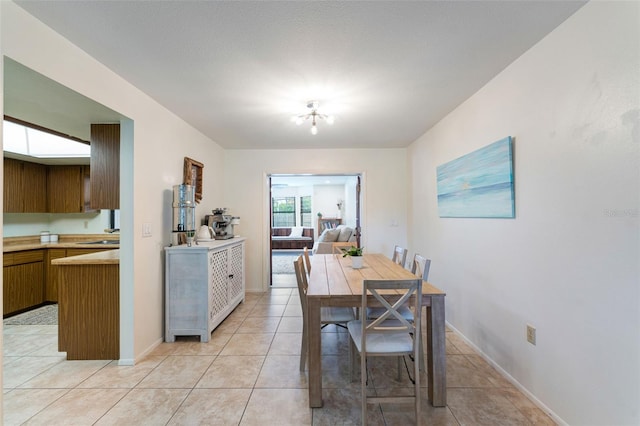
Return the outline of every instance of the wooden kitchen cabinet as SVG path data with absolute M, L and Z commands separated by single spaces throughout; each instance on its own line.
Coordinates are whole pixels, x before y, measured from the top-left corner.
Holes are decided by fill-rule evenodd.
M 24 199 L 24 212 L 37 213 L 47 212 L 47 166 L 40 164 L 28 162 L 24 162 L 23 165 L 24 177 L 25 177 L 23 186 L 25 194 Z
M 42 304 L 44 301 L 44 250 L 29 250 L 3 254 L 3 316 L 16 312 L 28 309 L 28 308 Z
M 47 211 L 50 213 L 77 213 L 86 212 L 85 205 L 85 190 L 85 181 L 87 173 L 86 166 L 78 165 L 72 165 L 70 166 L 49 166 L 47 176 Z
M 101 251 L 109 250 L 111 248 L 105 248 L 89 249 L 85 248 L 69 249 L 48 249 L 46 256 L 45 281 L 45 301 L 50 302 L 58 302 L 59 272 L 59 266 L 55 265 L 52 265 L 51 261 L 55 259 L 86 254 L 95 253 Z
M 111 209 L 115 210 L 119 209 L 119 203 L 120 169 L 119 165 L 120 155 L 120 124 L 91 124 L 91 178 L 90 182 L 91 204 L 91 208 L 96 209 Z
M 103 359 L 112 360 L 119 359 L 119 264 L 68 264 L 58 266 L 61 279 L 58 288 L 59 300 L 58 347 L 59 352 L 67 352 L 67 360 L 94 360 Z
M 165 342 L 175 342 L 175 336 L 184 336 L 199 335 L 201 342 L 208 342 L 212 331 L 226 318 L 245 297 L 244 256 L 244 237 L 205 243 L 189 247 L 184 245 L 165 248 Z
M 8 158 L 4 158 L 4 192 L 3 196 L 4 208 L 4 212 L 9 213 L 23 213 L 23 190 L 22 183 L 23 179 L 22 166 L 22 162 L 20 161 Z
M 40 164 L 17 160 L 9 158 L 4 158 L 4 192 L 3 196 L 4 204 L 4 212 L 11 213 L 42 213 L 47 212 L 47 166 Z
M 58 302 L 58 266 L 51 264 L 51 261 L 55 259 L 67 257 L 67 249 L 48 249 L 46 257 L 45 280 L 45 301 L 50 302 Z

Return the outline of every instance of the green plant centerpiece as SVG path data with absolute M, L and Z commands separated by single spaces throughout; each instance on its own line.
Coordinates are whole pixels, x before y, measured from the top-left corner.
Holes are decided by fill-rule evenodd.
M 352 267 L 354 269 L 359 269 L 363 267 L 363 247 L 350 247 L 347 249 L 342 249 L 343 253 L 343 257 L 347 257 L 347 256 L 351 257 Z
M 361 247 L 357 247 L 353 246 L 346 249 L 342 249 L 343 253 L 343 257 L 352 256 L 362 256 L 363 254 L 363 248 Z

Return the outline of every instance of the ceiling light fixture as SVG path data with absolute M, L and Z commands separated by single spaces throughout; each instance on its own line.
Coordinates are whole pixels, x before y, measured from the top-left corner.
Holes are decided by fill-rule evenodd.
M 307 108 L 309 108 L 310 112 L 292 117 L 292 121 L 294 121 L 297 125 L 301 125 L 305 121 L 311 119 L 312 125 L 310 131 L 312 135 L 316 135 L 318 133 L 317 122 L 320 120 L 326 120 L 327 124 L 332 125 L 334 122 L 334 117 L 329 115 L 323 114 L 318 112 L 319 102 L 316 100 L 311 100 L 307 102 Z

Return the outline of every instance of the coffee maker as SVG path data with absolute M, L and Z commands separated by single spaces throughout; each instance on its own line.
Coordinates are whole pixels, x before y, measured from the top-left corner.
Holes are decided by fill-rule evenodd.
M 213 230 L 213 237 L 218 240 L 222 240 L 234 238 L 234 225 L 239 224 L 239 217 L 234 217 L 228 214 L 226 214 L 227 208 L 217 208 L 212 210 L 213 215 L 205 215 L 205 224 Z

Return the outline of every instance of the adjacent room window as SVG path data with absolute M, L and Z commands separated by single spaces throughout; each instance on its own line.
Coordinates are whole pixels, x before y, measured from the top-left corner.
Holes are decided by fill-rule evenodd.
M 312 223 L 311 204 L 311 196 L 301 196 L 300 199 L 300 225 L 304 227 L 313 227 Z
M 296 211 L 295 206 L 295 197 L 272 197 L 272 219 L 273 227 L 295 227 L 295 222 Z

